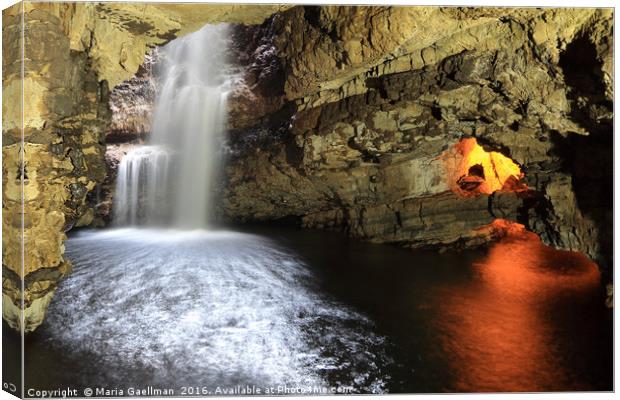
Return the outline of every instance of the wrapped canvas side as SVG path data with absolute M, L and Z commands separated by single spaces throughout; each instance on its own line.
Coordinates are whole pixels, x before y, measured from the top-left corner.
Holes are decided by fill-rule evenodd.
M 3 85 L 2 112 L 3 119 L 2 128 L 2 207 L 2 277 L 3 343 L 2 361 L 3 365 L 3 390 L 17 396 L 22 397 L 24 303 L 23 289 L 24 285 L 23 242 L 24 212 L 23 192 L 25 178 L 24 171 L 24 89 L 23 69 L 24 65 L 24 36 L 23 3 L 18 3 L 2 11 L 2 18 Z

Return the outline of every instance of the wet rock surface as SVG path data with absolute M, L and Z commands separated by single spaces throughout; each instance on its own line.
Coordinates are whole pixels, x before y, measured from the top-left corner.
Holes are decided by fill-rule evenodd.
M 155 104 L 157 88 L 154 66 L 159 58 L 157 47 L 145 55 L 145 60 L 138 70 L 135 76 L 121 83 L 111 91 L 109 100 L 110 110 L 112 114 L 112 120 L 106 134 L 106 145 L 130 142 L 142 139 L 151 131 L 151 123 Z

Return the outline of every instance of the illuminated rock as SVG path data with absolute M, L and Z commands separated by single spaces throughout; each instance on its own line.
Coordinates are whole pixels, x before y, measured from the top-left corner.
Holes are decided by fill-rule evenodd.
M 468 196 L 479 194 L 491 194 L 506 187 L 515 188 L 519 186 L 519 182 L 524 176 L 520 168 L 513 160 L 498 152 L 493 151 L 487 152 L 477 142 L 475 138 L 467 138 L 462 140 L 457 144 L 444 156 L 446 164 L 446 170 L 452 191 L 459 195 Z

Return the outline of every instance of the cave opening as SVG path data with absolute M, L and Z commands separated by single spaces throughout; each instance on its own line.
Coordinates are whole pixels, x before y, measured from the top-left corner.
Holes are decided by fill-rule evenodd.
M 463 138 L 448 151 L 447 163 L 446 167 L 450 186 L 453 192 L 462 197 L 469 197 L 483 194 L 490 195 L 497 191 L 522 191 L 528 189 L 523 180 L 524 174 L 518 164 L 500 152 L 492 151 L 487 151 L 479 144 L 475 138 Z

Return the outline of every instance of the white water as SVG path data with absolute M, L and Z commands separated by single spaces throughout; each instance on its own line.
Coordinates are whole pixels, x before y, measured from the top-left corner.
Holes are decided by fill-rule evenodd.
M 378 371 L 386 362 L 383 355 L 384 337 L 376 334 L 372 323 L 362 315 L 319 291 L 315 275 L 296 253 L 265 237 L 229 231 L 183 230 L 159 230 L 128 228 L 95 232 L 80 232 L 68 241 L 67 252 L 76 269 L 60 286 L 49 309 L 45 327 L 50 346 L 61 346 L 66 356 L 84 358 L 88 354 L 88 369 L 80 372 L 86 383 L 104 382 L 105 386 L 152 385 L 157 387 L 208 386 L 212 391 L 217 386 L 247 385 L 270 386 L 286 385 L 296 387 L 341 385 L 352 386 L 356 392 L 382 392 L 386 376 Z
M 226 94 L 231 82 L 226 73 L 226 59 L 228 35 L 228 26 L 223 25 L 207 25 L 197 32 L 171 42 L 162 49 L 161 63 L 157 67 L 161 86 L 154 114 L 151 137 L 149 145 L 132 150 L 124 157 L 119 165 L 115 201 L 115 221 L 117 225 L 170 225 L 180 228 L 201 228 L 207 225 L 210 215 L 213 185 L 218 173 L 220 141 L 225 124 L 226 110 Z
M 158 146 L 144 146 L 135 149 L 127 154 L 119 165 L 116 198 L 115 218 L 123 224 L 135 225 L 148 216 L 151 222 L 154 222 L 156 213 L 161 206 L 166 200 L 166 192 L 161 189 L 167 187 L 170 162 L 169 153 Z

